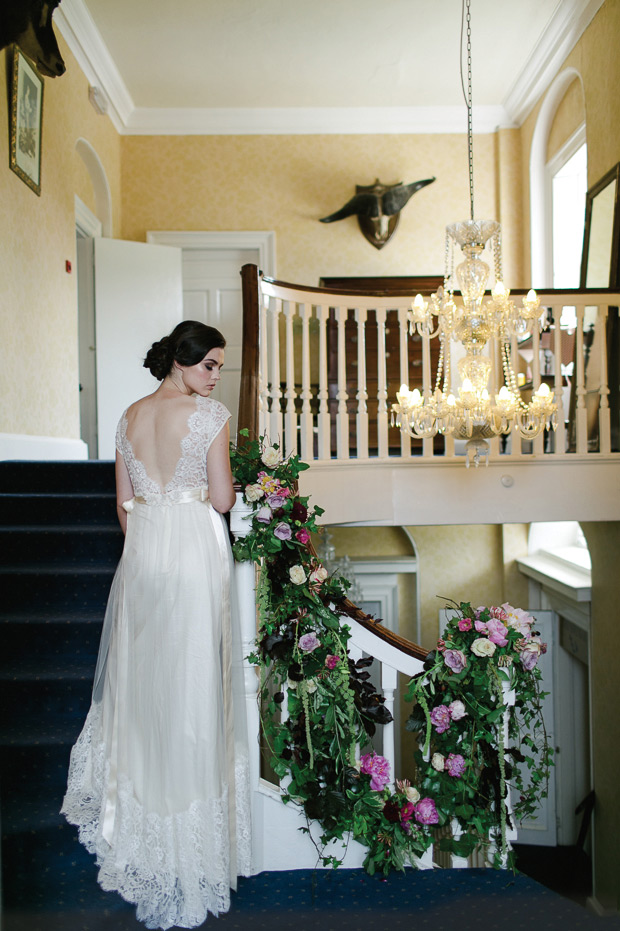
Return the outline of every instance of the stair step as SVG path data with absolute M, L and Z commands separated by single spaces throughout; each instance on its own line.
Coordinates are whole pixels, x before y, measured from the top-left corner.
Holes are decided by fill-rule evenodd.
M 75 524 L 64 527 L 35 526 L 27 527 L 16 527 L 8 526 L 0 527 L 0 552 L 10 553 L 11 569 L 18 567 L 39 569 L 46 566 L 62 566 L 65 570 L 71 567 L 82 568 L 93 566 L 116 566 L 121 555 L 123 544 L 123 535 L 118 526 L 79 527 Z
M 40 703 L 40 707 L 33 707 L 32 701 L 29 708 L 21 708 L 11 714 L 10 708 L 3 708 L 2 714 L 3 720 L 0 726 L 0 745 L 3 755 L 11 748 L 43 747 L 64 746 L 70 748 L 75 742 L 83 726 L 90 705 L 92 690 L 92 680 L 81 683 L 83 693 L 79 696 L 74 684 L 69 696 L 65 685 L 64 693 L 59 695 L 55 703 L 56 707 L 52 707 L 49 697 Z
M 70 523 L 86 526 L 105 524 L 114 524 L 118 529 L 115 492 L 107 492 L 70 494 L 50 493 L 21 493 L 7 494 L 0 492 L 0 525 L 18 524 L 25 525 L 37 524 L 43 521 L 47 524 L 59 524 Z
M 61 668 L 65 666 L 70 669 L 79 664 L 94 664 L 97 656 L 102 626 L 102 617 L 88 623 L 80 623 L 64 621 L 57 623 L 46 621 L 38 623 L 30 622 L 25 631 L 23 622 L 11 623 L 4 619 L 0 627 L 3 647 L 0 656 L 0 678 L 19 673 L 34 666 L 45 668 Z
M 115 467 L 113 461 L 92 461 L 0 461 L 0 488 L 5 493 L 54 492 L 68 494 L 84 492 L 113 492 L 115 487 Z
M 0 682 L 4 683 L 13 682 L 53 682 L 69 680 L 92 680 L 94 672 L 94 664 L 76 655 L 61 653 L 55 666 L 55 656 L 48 654 L 42 657 L 30 656 L 22 659 L 18 667 L 11 668 L 3 656 L 0 662 Z
M 0 567 L 0 586 L 2 591 L 3 608 L 8 614 L 17 613 L 25 615 L 31 612 L 40 615 L 42 611 L 50 610 L 55 616 L 69 609 L 72 614 L 86 610 L 89 614 L 96 608 L 104 611 L 115 570 L 112 566 L 89 566 L 85 568 L 73 567 L 67 569 L 52 565 L 44 565 L 33 569 L 25 570 L 21 567 Z

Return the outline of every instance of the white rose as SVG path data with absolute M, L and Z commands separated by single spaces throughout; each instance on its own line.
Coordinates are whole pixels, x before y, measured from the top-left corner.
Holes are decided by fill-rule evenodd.
M 433 753 L 431 760 L 431 765 L 436 771 L 440 772 L 444 771 L 445 765 L 445 758 L 442 754 L 438 753 Z
M 298 685 L 298 682 L 293 680 L 288 677 L 287 678 L 287 687 L 290 689 L 296 689 Z
M 409 786 L 405 790 L 406 796 L 409 802 L 413 803 L 415 805 L 420 799 L 420 793 L 415 787 Z
M 455 700 L 448 705 L 448 709 L 452 720 L 456 721 L 461 719 L 467 715 L 466 709 L 464 703 L 460 700 Z
M 252 485 L 251 484 L 246 486 L 245 491 L 245 497 L 248 502 L 254 502 L 258 500 L 263 496 L 264 492 L 260 485 L 256 484 Z
M 301 565 L 297 565 L 289 568 L 289 576 L 292 583 L 296 585 L 302 585 L 306 580 L 306 573 Z
M 317 689 L 317 682 L 313 679 L 305 680 L 305 689 L 308 694 L 313 694 Z
M 274 447 L 267 447 L 262 451 L 261 459 L 264 465 L 268 468 L 275 468 L 281 460 L 281 455 L 279 450 Z
M 310 577 L 311 582 L 317 582 L 321 583 L 324 582 L 328 575 L 328 570 L 321 566 L 311 572 Z
M 475 640 L 471 645 L 471 649 L 474 654 L 480 657 L 489 657 L 493 655 L 496 649 L 496 644 L 484 637 Z

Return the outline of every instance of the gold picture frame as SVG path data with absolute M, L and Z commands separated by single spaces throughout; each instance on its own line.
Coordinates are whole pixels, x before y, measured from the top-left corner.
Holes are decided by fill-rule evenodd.
M 12 66 L 10 128 L 10 167 L 37 195 L 41 195 L 41 154 L 44 81 L 22 51 L 14 44 Z

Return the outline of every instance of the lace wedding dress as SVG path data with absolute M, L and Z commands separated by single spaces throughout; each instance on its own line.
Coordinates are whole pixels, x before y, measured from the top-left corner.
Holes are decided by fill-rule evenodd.
M 197 397 L 174 476 L 163 490 L 149 478 L 145 466 L 133 454 L 124 414 L 117 430 L 117 446 L 128 468 L 136 497 L 123 506 L 129 512 L 124 550 L 113 581 L 105 617 L 91 707 L 72 754 L 63 814 L 79 828 L 80 841 L 97 857 L 101 888 L 115 891 L 137 906 L 137 918 L 149 928 L 196 927 L 211 914 L 227 911 L 238 875 L 250 875 L 250 812 L 247 743 L 243 697 L 243 667 L 232 580 L 232 559 L 224 520 L 208 501 L 206 455 L 210 444 L 231 415 L 218 401 Z

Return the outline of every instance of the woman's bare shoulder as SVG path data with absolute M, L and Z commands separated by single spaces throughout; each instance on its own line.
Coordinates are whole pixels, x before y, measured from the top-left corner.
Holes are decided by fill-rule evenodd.
M 126 415 L 129 423 L 145 416 L 151 418 L 164 414 L 168 417 L 186 419 L 196 408 L 196 399 L 192 396 L 179 395 L 172 397 L 160 394 L 156 391 L 152 394 L 144 397 L 136 401 L 127 408 Z

